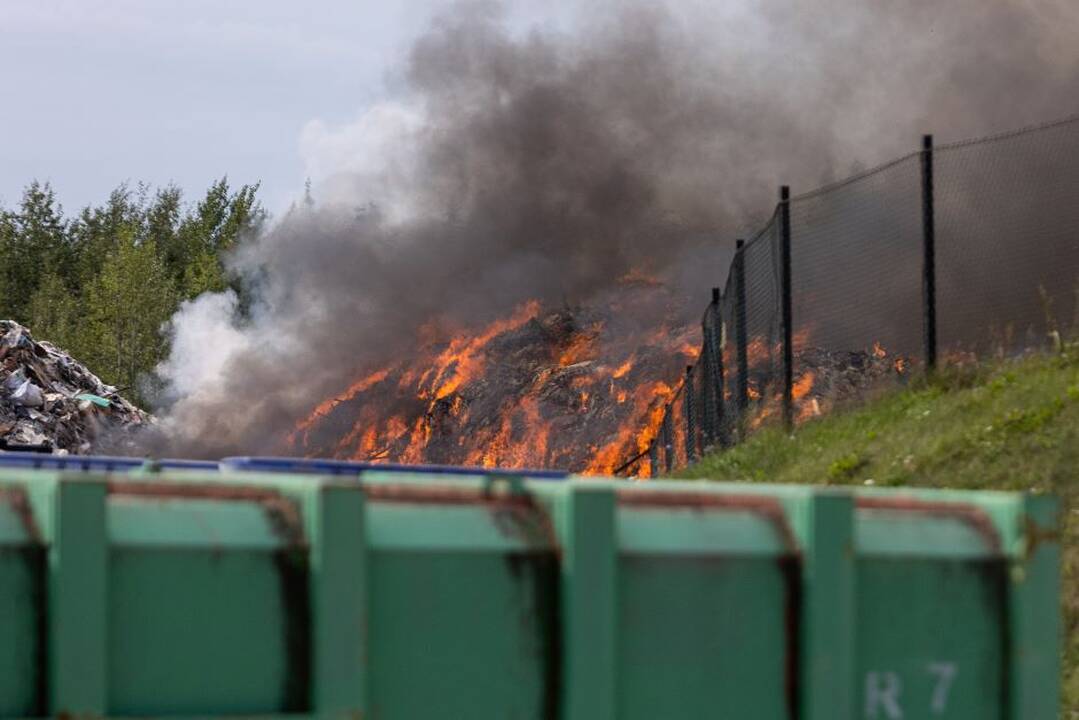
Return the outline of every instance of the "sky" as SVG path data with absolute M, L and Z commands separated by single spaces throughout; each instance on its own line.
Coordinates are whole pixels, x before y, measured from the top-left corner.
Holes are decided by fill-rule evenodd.
M 178 184 L 192 200 L 223 174 L 234 184 L 261 182 L 263 203 L 273 212 L 283 211 L 302 191 L 306 177 L 331 174 L 343 141 L 371 124 L 365 113 L 393 94 L 412 39 L 425 28 L 445 0 L 309 0 L 0 0 L 0 207 L 16 204 L 29 180 L 50 181 L 68 212 L 103 201 L 121 183 Z M 523 25 L 544 20 L 523 0 L 514 6 L 512 22 Z

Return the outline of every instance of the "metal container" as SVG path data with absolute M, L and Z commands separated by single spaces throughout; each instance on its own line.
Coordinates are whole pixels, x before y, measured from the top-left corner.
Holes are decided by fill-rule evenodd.
M 306 474 L 184 470 L 66 473 L 20 468 L 0 470 L 0 717 L 303 716 L 371 718 L 797 718 L 840 720 L 859 718 L 1051 718 L 1057 714 L 1059 676 L 1058 547 L 1056 503 L 1043 495 L 935 491 L 870 491 L 700 483 L 530 480 L 512 474 L 451 476 L 370 470 L 333 477 Z

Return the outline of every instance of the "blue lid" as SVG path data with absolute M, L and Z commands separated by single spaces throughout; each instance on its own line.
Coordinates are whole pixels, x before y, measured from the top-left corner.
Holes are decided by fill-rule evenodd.
M 92 472 L 124 472 L 142 469 L 155 471 L 170 470 L 187 470 L 216 471 L 222 469 L 245 471 L 334 475 L 355 475 L 367 471 L 437 475 L 515 477 L 556 480 L 568 478 L 569 474 L 563 471 L 522 469 L 517 470 L 441 465 L 411 465 L 391 463 L 374 463 L 319 459 L 260 457 L 228 457 L 219 462 L 200 460 L 172 459 L 153 460 L 143 458 L 96 456 L 60 455 L 14 451 L 0 453 L 0 468 L 9 467 Z
M 12 467 L 57 470 L 73 470 L 107 472 L 124 472 L 141 468 L 146 461 L 142 458 L 95 456 L 61 455 L 14 451 L 0 453 L 0 467 Z
M 220 469 L 217 461 L 194 460 L 180 459 L 161 459 L 147 461 L 148 467 L 153 470 L 193 470 L 216 471 Z
M 265 457 L 229 457 L 221 461 L 221 468 L 244 471 L 279 472 L 337 475 L 356 475 L 365 471 L 471 476 L 491 476 L 524 477 L 538 479 L 565 479 L 570 475 L 564 471 L 520 469 L 516 470 L 440 465 L 410 465 L 391 463 L 374 463 L 334 460 Z

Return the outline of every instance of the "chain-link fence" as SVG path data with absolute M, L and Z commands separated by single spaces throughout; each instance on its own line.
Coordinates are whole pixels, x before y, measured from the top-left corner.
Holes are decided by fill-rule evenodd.
M 937 364 L 1050 348 L 1079 334 L 1079 117 L 982 139 L 935 147 L 927 136 L 922 150 L 835 184 L 791 198 L 785 189 L 768 225 L 738 249 L 723 287 L 716 289 L 703 317 L 701 353 L 667 407 L 651 447 L 621 468 L 629 474 L 658 476 L 692 462 L 704 452 L 736 444 L 761 425 L 780 421 L 789 427 L 842 405 L 853 403 Z

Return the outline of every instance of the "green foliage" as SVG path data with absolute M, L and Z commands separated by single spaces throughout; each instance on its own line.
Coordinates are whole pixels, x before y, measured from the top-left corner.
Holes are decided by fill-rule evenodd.
M 164 326 L 183 300 L 230 287 L 246 298 L 250 291 L 227 271 L 227 255 L 259 232 L 266 215 L 256 197 L 258 185 L 245 185 L 234 191 L 224 177 L 211 186 L 204 197 L 192 206 L 184 202 L 181 190 L 171 185 L 153 192 L 147 187 L 122 185 L 111 192 L 105 204 L 81 209 L 72 219 L 66 219 L 50 185 L 34 182 L 27 186 L 18 208 L 0 209 L 0 316 L 28 324 L 38 338 L 51 341 L 77 355 L 105 380 L 140 400 L 141 379 L 169 352 Z
M 177 232 L 176 244 L 169 257 L 173 259 L 170 268 L 173 278 L 185 299 L 196 297 L 205 292 L 218 292 L 231 285 L 223 260 L 227 253 L 234 248 L 249 234 L 257 231 L 265 215 L 256 201 L 257 185 L 244 185 L 236 193 L 231 193 L 225 177 L 209 188 L 204 199 L 196 206 L 195 211 L 182 221 Z M 178 264 L 174 258 L 182 258 Z
M 137 379 L 163 358 L 166 348 L 161 329 L 176 307 L 173 289 L 153 241 L 137 242 L 132 234 L 124 232 L 118 239 L 117 245 L 105 258 L 102 270 L 89 285 L 86 292 L 87 310 L 81 343 L 81 358 L 96 370 L 129 390 L 137 390 Z
M 15 228 L 13 215 L 0 208 L 0 308 L 6 309 L 11 307 L 10 296 L 12 292 L 11 285 L 11 275 L 8 271 L 15 242 Z
M 838 458 L 828 465 L 827 474 L 831 480 L 840 481 L 849 480 L 862 468 L 867 464 L 866 460 L 856 453 L 849 453 Z
M 3 296 L 9 315 L 15 318 L 26 318 L 30 300 L 38 286 L 45 268 L 54 267 L 64 274 L 72 268 L 73 257 L 61 208 L 56 201 L 54 192 L 50 186 L 35 181 L 25 188 L 20 206 L 8 214 L 5 224 L 2 273 L 4 290 Z
M 30 325 L 41 338 L 46 339 L 61 347 L 69 348 L 75 345 L 80 310 L 78 301 L 61 277 L 53 270 L 47 269 L 41 279 L 40 284 L 29 302 L 29 313 Z

